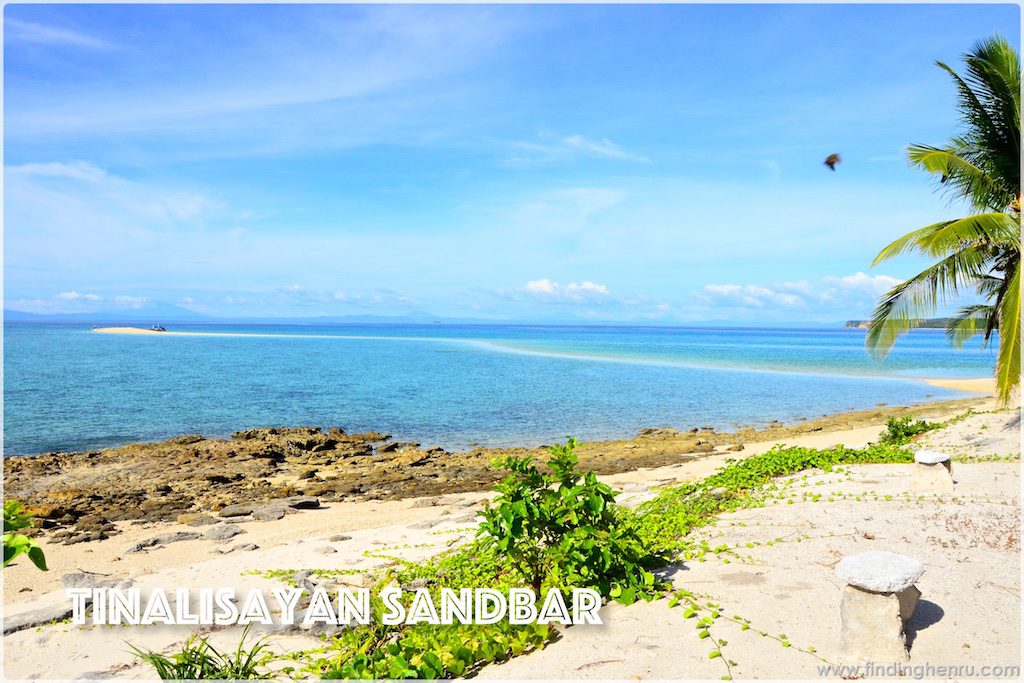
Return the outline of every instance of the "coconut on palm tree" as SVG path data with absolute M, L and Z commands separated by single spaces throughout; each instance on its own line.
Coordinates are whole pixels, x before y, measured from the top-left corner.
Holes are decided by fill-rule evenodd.
M 1020 63 L 1018 53 L 1003 39 L 995 36 L 976 45 L 964 58 L 966 69 L 962 76 L 941 61 L 936 64 L 950 74 L 958 90 L 958 104 L 966 131 L 941 147 L 914 145 L 907 149 L 910 163 L 938 177 L 940 187 L 968 203 L 975 214 L 926 226 L 902 236 L 880 252 L 873 265 L 905 253 L 916 253 L 938 261 L 918 274 L 891 289 L 879 301 L 872 316 L 866 343 L 871 353 L 883 359 L 899 337 L 936 311 L 938 306 L 951 302 L 963 289 L 973 289 L 985 302 L 960 308 L 947 324 L 947 336 L 958 347 L 977 334 L 983 334 L 983 348 L 997 335 L 999 347 L 995 371 L 998 397 L 1005 403 L 1013 396 L 1020 384 L 1020 237 L 1021 215 L 1020 156 Z

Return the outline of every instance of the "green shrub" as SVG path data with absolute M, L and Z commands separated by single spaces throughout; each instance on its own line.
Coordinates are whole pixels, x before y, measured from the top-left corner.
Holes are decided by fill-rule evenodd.
M 246 648 L 245 643 L 250 627 L 246 627 L 237 647 L 233 653 L 221 653 L 208 642 L 207 638 L 194 635 L 187 640 L 180 651 L 169 657 L 153 651 L 144 651 L 132 647 L 133 652 L 138 658 L 152 666 L 160 679 L 167 680 L 234 680 L 271 678 L 268 674 L 259 672 L 260 667 L 268 661 L 272 655 L 265 653 L 266 647 L 262 639 L 254 643 L 250 648 Z
M 22 554 L 26 554 L 36 567 L 43 571 L 47 571 L 44 553 L 38 541 L 24 534 L 15 533 L 32 525 L 32 517 L 22 512 L 22 506 L 18 501 L 9 500 L 4 503 L 3 510 L 3 535 L 4 557 L 3 566 L 6 567 L 15 559 Z
M 881 434 L 880 443 L 890 445 L 902 445 L 908 443 L 917 435 L 943 427 L 942 423 L 932 423 L 922 420 L 914 420 L 910 415 L 902 418 L 889 417 L 886 428 Z
M 532 588 L 539 593 L 548 588 L 588 587 L 626 604 L 652 594 L 656 580 L 647 567 L 660 558 L 651 555 L 638 537 L 633 513 L 616 505 L 613 488 L 599 481 L 593 472 L 580 473 L 575 452 L 576 440 L 570 437 L 565 445 L 552 447 L 548 466 L 554 475 L 543 472 L 528 458 L 506 457 L 495 464 L 513 473 L 496 486 L 497 499 L 483 511 L 478 534 L 486 547 L 492 546 L 501 554 L 507 556 Z

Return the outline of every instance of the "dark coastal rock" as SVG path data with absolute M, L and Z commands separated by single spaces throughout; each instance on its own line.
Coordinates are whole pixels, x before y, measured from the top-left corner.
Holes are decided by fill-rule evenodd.
M 161 534 L 139 542 L 129 548 L 124 554 L 138 553 L 152 548 L 178 542 L 198 539 L 201 535 L 197 532 L 188 532 L 181 531 Z
M 423 498 L 488 490 L 507 473 L 490 465 L 495 456 L 529 457 L 541 463 L 550 456 L 542 447 L 475 448 L 453 454 L 437 447 L 425 449 L 414 443 L 391 442 L 389 436 L 375 431 L 352 435 L 339 428 L 273 427 L 238 431 L 231 439 L 188 437 L 78 453 L 59 452 L 4 460 L 4 490 L 6 496 L 31 503 L 43 543 L 97 542 L 138 524 L 173 522 L 198 526 L 252 521 L 256 510 L 285 507 L 285 512 L 316 507 L 329 501 Z M 635 469 L 677 465 L 705 454 L 760 441 L 781 442 L 788 436 L 824 429 L 845 429 L 880 424 L 888 416 L 920 415 L 921 406 L 820 417 L 789 427 L 780 424 L 760 430 L 739 427 L 730 434 L 706 430 L 679 431 L 671 428 L 644 430 L 638 438 L 579 444 L 579 468 L 606 475 Z M 961 410 L 979 406 L 975 399 L 945 403 L 942 410 Z M 260 517 L 279 515 L 266 511 Z
M 168 443 L 179 445 L 191 445 L 205 440 L 205 437 L 201 435 L 183 435 L 168 440 Z

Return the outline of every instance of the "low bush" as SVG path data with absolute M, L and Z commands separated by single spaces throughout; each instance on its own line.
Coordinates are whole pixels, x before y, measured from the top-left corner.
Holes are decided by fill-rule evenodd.
M 663 558 L 649 552 L 638 537 L 634 515 L 615 504 L 615 490 L 598 480 L 593 472 L 579 473 L 575 439 L 570 437 L 565 445 L 552 447 L 548 466 L 554 475 L 543 472 L 528 458 L 507 457 L 495 464 L 513 473 L 497 485 L 498 497 L 483 512 L 478 534 L 486 547 L 492 547 L 507 557 L 537 593 L 549 588 L 588 587 L 628 605 L 639 597 L 651 596 L 655 585 L 654 575 L 647 568 Z
M 910 442 L 916 436 L 943 427 L 942 423 L 932 423 L 922 420 L 914 420 L 910 415 L 902 418 L 889 417 L 886 428 L 881 435 L 879 443 L 889 445 L 903 445 Z

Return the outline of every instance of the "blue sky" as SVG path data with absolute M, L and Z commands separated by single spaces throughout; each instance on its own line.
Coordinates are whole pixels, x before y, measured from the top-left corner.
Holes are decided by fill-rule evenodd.
M 868 316 L 875 296 L 923 264 L 911 257 L 869 269 L 877 250 L 906 231 L 963 211 L 937 196 L 930 178 L 907 167 L 903 151 L 908 142 L 940 143 L 958 130 L 953 88 L 934 60 L 956 64 L 973 43 L 998 31 L 1018 46 L 1019 9 L 1014 5 L 796 6 L 6 6 L 4 18 L 5 307 L 36 312 L 138 309 L 160 301 L 219 316 L 395 315 L 421 309 L 440 316 L 682 323 L 701 320 L 832 321 Z M 835 174 L 821 164 L 831 151 L 844 157 Z

